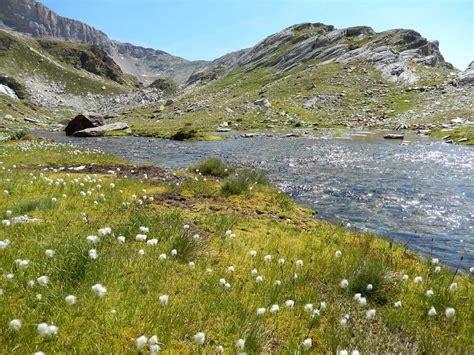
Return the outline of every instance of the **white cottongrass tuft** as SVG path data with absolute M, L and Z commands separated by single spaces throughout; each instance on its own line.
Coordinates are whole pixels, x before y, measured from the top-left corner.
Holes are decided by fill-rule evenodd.
M 257 284 L 258 283 L 262 283 L 263 281 L 263 276 L 257 276 L 256 279 Z
M 310 338 L 306 338 L 303 342 L 302 344 L 305 349 L 310 349 L 312 346 L 312 339 Z
M 409 276 L 405 274 L 402 276 L 402 280 L 405 281 L 407 281 L 409 278 Z
M 191 270 L 195 270 L 195 263 L 194 262 L 190 262 L 189 261 L 188 266 Z
M 91 287 L 93 288 L 91 288 L 94 293 L 96 293 L 96 295 L 102 298 L 103 297 L 104 297 L 107 291 L 107 289 L 101 284 L 96 284 Z
M 250 256 L 252 257 L 256 257 L 257 255 L 257 251 L 253 250 L 252 249 L 249 253 Z
M 305 304 L 304 306 L 304 310 L 309 313 L 313 311 L 313 304 Z
M 65 300 L 67 304 L 72 305 L 76 304 L 77 301 L 77 297 L 73 295 L 68 295 L 69 296 L 65 297 Z
M 146 336 L 142 335 L 136 339 L 136 347 L 139 351 L 141 349 L 147 344 L 148 340 Z
M 145 253 L 146 252 L 142 249 L 141 248 L 138 252 L 139 255 L 143 256 Z
M 338 258 L 340 258 L 342 256 L 342 252 L 339 250 L 338 249 L 335 253 L 335 257 Z
M 159 295 L 159 300 L 161 304 L 166 305 L 168 304 L 169 300 L 169 295 L 165 294 L 160 296 Z
M 474 274 L 474 267 L 470 267 L 469 272 L 472 274 Z
M 149 228 L 147 227 L 142 226 L 140 227 L 139 228 L 140 232 L 145 233 L 143 234 L 149 233 Z
M 289 308 L 293 308 L 295 303 L 293 300 L 289 299 L 290 300 L 286 300 L 285 303 L 286 307 Z
M 394 307 L 396 308 L 400 308 L 402 305 L 401 301 L 398 301 L 394 303 Z
M 137 240 L 135 241 L 139 241 L 143 242 L 147 240 L 147 236 L 143 234 L 137 234 L 135 239 Z
M 414 283 L 417 284 L 422 283 L 423 280 L 421 276 L 418 276 L 414 278 Z
M 41 276 L 37 278 L 37 282 L 42 286 L 47 286 L 47 285 L 49 282 L 49 277 L 47 276 Z
M 278 265 L 283 266 L 285 263 L 285 259 L 283 258 L 279 258 L 278 261 Z
M 126 239 L 124 236 L 119 236 L 118 238 L 117 236 L 117 241 L 120 243 L 125 243 Z
M 53 324 L 49 325 L 46 323 L 39 323 L 37 327 L 37 331 L 39 335 L 45 337 L 45 336 L 49 336 L 56 335 L 58 332 L 59 328 Z
M 154 238 L 155 239 L 151 239 L 147 241 L 147 245 L 152 246 L 154 246 L 158 244 L 158 239 Z
M 216 354 L 223 354 L 224 352 L 224 347 L 221 345 L 220 345 L 216 347 L 216 351 L 215 349 Z
M 371 319 L 375 318 L 376 312 L 376 310 L 375 309 L 371 309 L 366 312 L 366 317 L 367 319 Z
M 95 260 L 98 258 L 98 254 L 96 249 L 90 249 L 88 253 L 88 254 L 90 258 L 90 259 Z
M 304 263 L 303 264 L 303 260 L 300 260 L 300 259 L 296 261 L 296 266 L 301 268 L 302 267 Z
M 373 289 L 373 285 L 372 284 L 368 284 L 366 288 L 367 291 L 372 291 Z
M 347 288 L 349 284 L 348 280 L 344 279 L 340 282 L 340 286 L 342 289 L 346 289 Z
M 257 315 L 262 316 L 265 314 L 266 310 L 264 307 L 260 307 L 262 308 L 258 308 L 257 311 Z
M 450 319 L 454 317 L 455 313 L 455 309 L 450 307 L 448 307 L 447 309 L 446 307 L 445 314 L 446 318 Z
M 279 312 L 280 308 L 279 309 L 279 305 L 275 304 L 273 305 L 272 305 L 270 309 L 270 313 L 275 313 Z
M 100 236 L 104 236 L 112 234 L 112 229 L 109 227 L 104 227 L 106 228 L 102 228 L 98 230 L 98 235 Z
M 92 244 L 97 244 L 100 240 L 100 238 L 96 236 L 92 235 L 91 235 L 87 237 L 86 236 L 86 240 L 89 242 L 94 243 Z
M 275 286 L 281 286 L 282 283 L 281 280 L 275 280 L 274 283 Z
M 51 249 L 47 249 L 46 251 L 45 249 L 45 255 L 50 258 L 54 257 L 55 253 L 55 251 Z
M 434 294 L 433 290 L 430 289 L 425 292 L 425 296 L 428 297 L 428 298 L 433 296 Z
M 456 283 L 451 283 L 449 287 L 449 290 L 452 291 L 456 291 L 458 288 L 458 284 Z
M 437 313 L 436 309 L 432 306 L 429 310 L 428 312 L 428 316 L 433 316 L 437 315 Z
M 197 332 L 193 337 L 195 343 L 199 345 L 203 345 L 205 341 L 206 337 L 204 332 Z
M 441 267 L 440 266 L 436 266 L 434 270 L 435 273 L 437 273 L 441 272 Z
M 238 339 L 235 344 L 235 346 L 236 348 L 241 350 L 244 349 L 245 345 L 245 340 L 243 339 Z
M 17 331 L 19 331 L 22 325 L 22 324 L 21 320 L 17 319 L 13 319 L 15 320 L 10 321 L 9 326 L 10 330 Z

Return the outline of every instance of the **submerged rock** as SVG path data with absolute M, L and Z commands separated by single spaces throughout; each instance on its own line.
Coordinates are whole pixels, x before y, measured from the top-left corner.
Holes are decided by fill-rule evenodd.
M 404 135 L 400 134 L 386 134 L 388 135 L 384 135 L 384 139 L 404 139 Z

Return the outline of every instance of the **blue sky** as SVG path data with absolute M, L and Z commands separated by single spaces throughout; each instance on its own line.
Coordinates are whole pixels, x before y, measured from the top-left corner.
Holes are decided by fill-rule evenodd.
M 410 28 L 416 30 L 429 39 L 439 40 L 441 50 L 446 59 L 460 69 L 464 69 L 474 57 L 474 0 L 365 0 L 361 1 L 351 0 L 79 0 L 39 0 L 44 4 L 61 15 L 77 19 L 92 25 L 107 33 L 111 38 L 161 50 L 192 60 L 201 59 L 212 60 L 228 52 L 252 46 L 268 35 L 293 24 L 305 22 L 321 22 L 334 25 L 339 28 L 358 25 L 369 25 L 377 31 L 381 31 L 394 28 Z

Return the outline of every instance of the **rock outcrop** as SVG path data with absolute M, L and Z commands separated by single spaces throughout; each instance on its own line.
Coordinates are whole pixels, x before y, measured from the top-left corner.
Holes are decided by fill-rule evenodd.
M 75 137 L 97 137 L 105 135 L 106 133 L 118 131 L 123 131 L 127 133 L 132 133 L 129 127 L 126 123 L 120 122 L 116 122 L 118 123 L 113 123 L 104 125 L 97 127 L 84 129 L 73 133 Z
M 469 65 L 466 70 L 460 73 L 458 77 L 458 83 L 462 85 L 474 85 L 474 61 L 472 61 Z

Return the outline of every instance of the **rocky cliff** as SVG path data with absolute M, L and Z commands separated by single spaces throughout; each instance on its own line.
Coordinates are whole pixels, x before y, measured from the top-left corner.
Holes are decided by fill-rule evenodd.
M 179 57 L 173 56 L 163 51 L 137 46 L 112 40 L 103 32 L 79 21 L 60 16 L 35 0 L 0 0 L 0 26 L 36 37 L 46 37 L 82 43 L 97 45 L 104 49 L 121 67 L 123 71 L 136 76 L 145 82 L 150 82 L 161 76 L 170 77 L 178 81 L 184 81 L 197 69 L 206 67 L 207 63 L 202 61 L 192 62 Z

